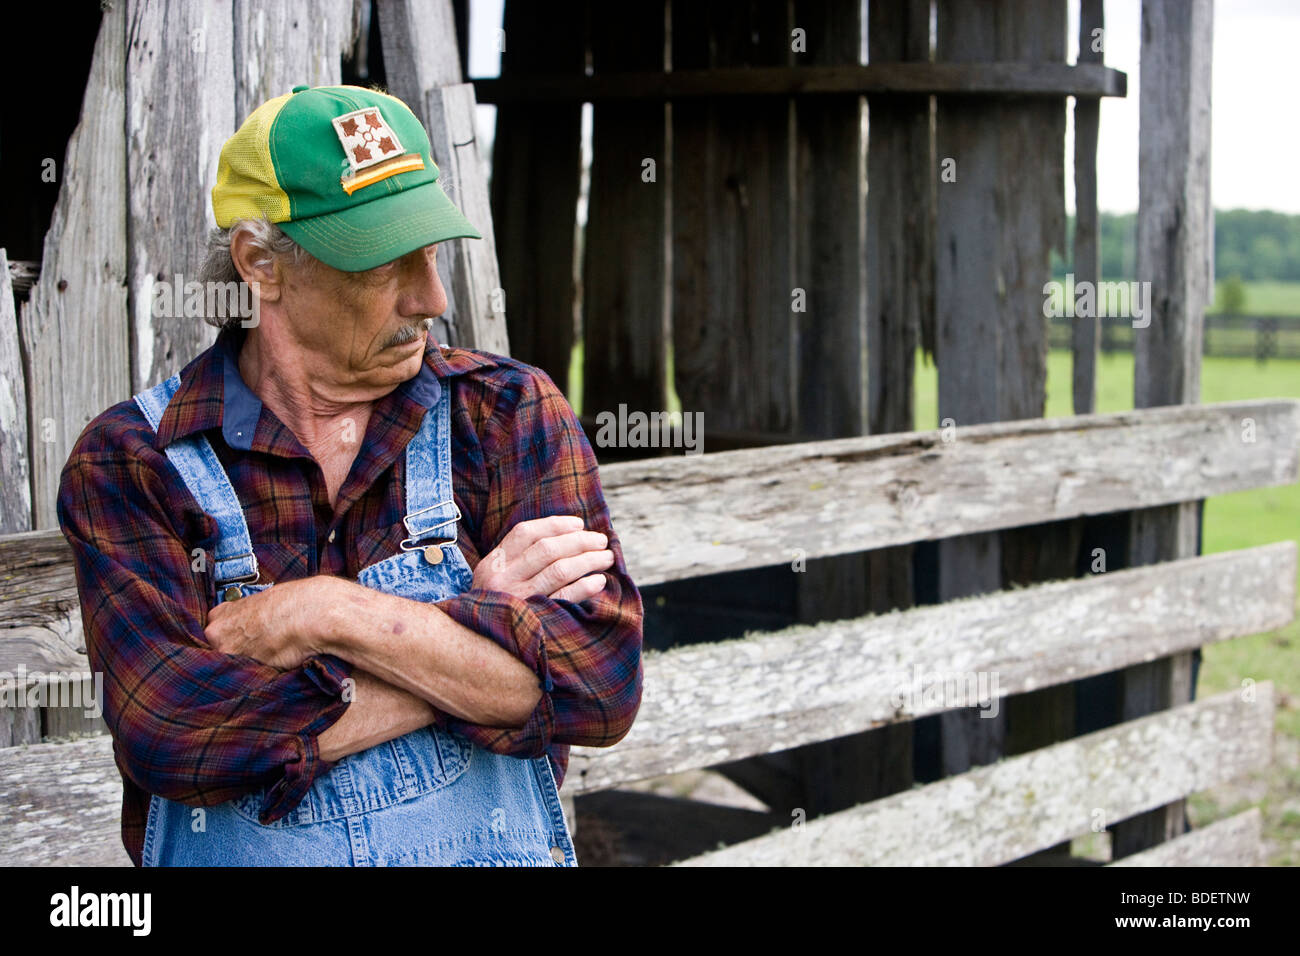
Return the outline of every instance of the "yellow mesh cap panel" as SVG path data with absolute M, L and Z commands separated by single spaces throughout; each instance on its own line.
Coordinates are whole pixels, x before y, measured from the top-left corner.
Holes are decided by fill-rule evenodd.
M 227 228 L 237 220 L 265 218 L 271 222 L 284 222 L 290 219 L 290 199 L 278 182 L 272 162 L 269 139 L 272 126 L 280 111 L 294 94 L 288 93 L 270 100 L 258 107 L 223 146 L 220 154 L 216 184 L 212 191 L 214 219 L 219 227 Z

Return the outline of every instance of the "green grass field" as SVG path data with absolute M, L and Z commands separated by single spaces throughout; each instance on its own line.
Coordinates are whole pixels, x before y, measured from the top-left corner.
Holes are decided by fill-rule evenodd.
M 1300 282 L 1289 281 L 1249 281 L 1243 283 L 1246 295 L 1244 313 L 1250 315 L 1300 316 Z

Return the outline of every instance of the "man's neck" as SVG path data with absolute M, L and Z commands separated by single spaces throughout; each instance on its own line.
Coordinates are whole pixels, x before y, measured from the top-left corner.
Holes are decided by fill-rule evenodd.
M 323 457 L 317 451 L 334 448 L 340 441 L 350 444 L 354 455 L 369 418 L 374 399 L 350 397 L 346 389 L 331 382 L 327 374 L 307 356 L 289 347 L 277 351 L 277 360 L 267 361 L 268 342 L 252 329 L 245 337 L 237 359 L 240 375 L 253 393 L 287 426 L 318 461 Z

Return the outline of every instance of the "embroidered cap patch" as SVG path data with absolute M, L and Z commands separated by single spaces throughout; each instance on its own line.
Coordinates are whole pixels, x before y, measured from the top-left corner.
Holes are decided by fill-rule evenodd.
M 425 168 L 422 156 L 418 153 L 403 153 L 400 141 L 384 120 L 378 108 L 371 106 L 332 119 L 333 124 L 348 161 L 349 173 L 341 178 L 341 185 L 348 195 L 359 189 L 400 173 Z

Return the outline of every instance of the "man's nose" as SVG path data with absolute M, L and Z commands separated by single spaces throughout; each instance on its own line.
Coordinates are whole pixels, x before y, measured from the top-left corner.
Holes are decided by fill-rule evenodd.
M 412 256 L 413 264 L 404 277 L 402 300 L 399 307 L 402 315 L 440 317 L 448 305 L 446 293 L 438 273 L 434 249 L 428 248 L 422 255 Z

